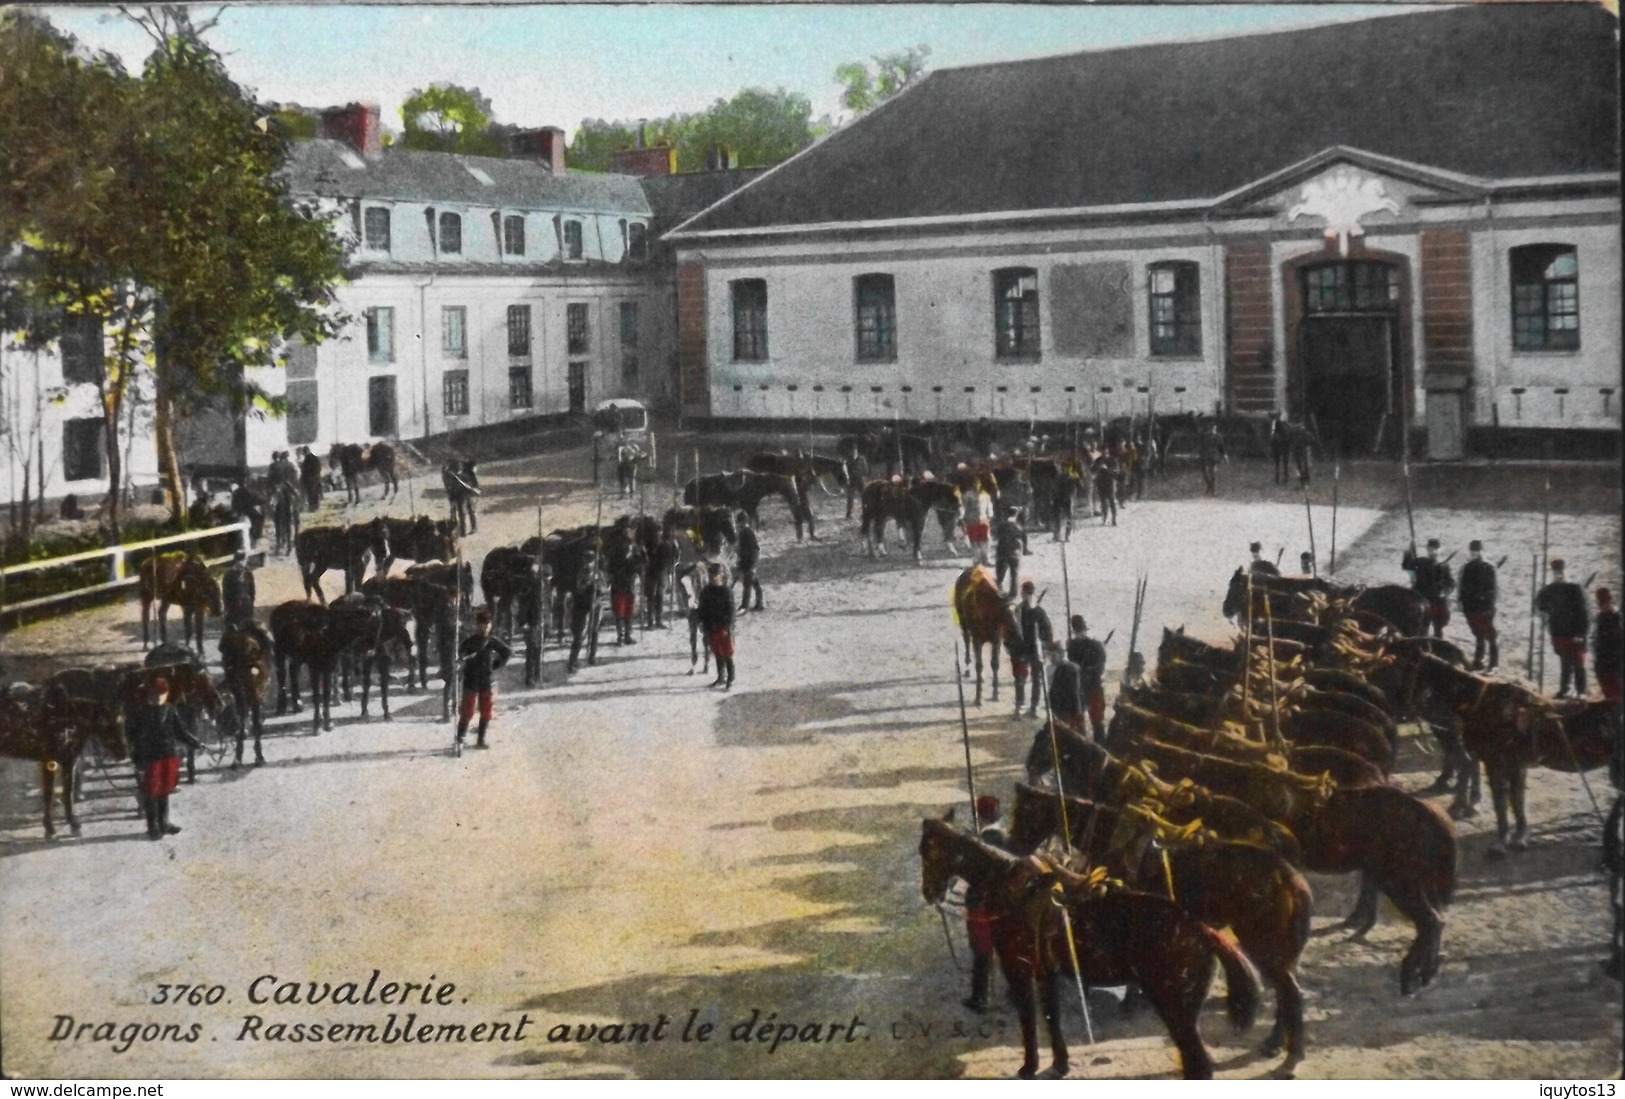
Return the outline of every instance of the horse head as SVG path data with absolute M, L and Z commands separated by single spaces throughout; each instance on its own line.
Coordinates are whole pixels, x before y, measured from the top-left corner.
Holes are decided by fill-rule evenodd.
M 921 893 L 926 903 L 935 905 L 942 902 L 952 881 L 960 867 L 960 858 L 957 850 L 961 837 L 954 825 L 954 809 L 950 808 L 942 817 L 922 819 L 922 833 L 919 849 L 921 864 Z
M 1222 607 L 1222 614 L 1227 619 L 1233 619 L 1244 612 L 1247 606 L 1247 575 L 1241 567 L 1237 567 L 1229 582 Z
M 360 525 L 362 537 L 378 563 L 386 562 L 392 555 L 390 546 L 388 525 L 382 517 L 376 517 L 366 523 Z

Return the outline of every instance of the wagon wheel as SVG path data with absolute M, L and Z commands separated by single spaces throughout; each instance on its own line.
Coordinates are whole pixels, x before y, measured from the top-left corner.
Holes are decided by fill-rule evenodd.
M 600 605 L 595 601 L 589 614 L 587 648 L 587 661 L 589 666 L 595 665 L 598 648 L 598 636 L 602 619 L 602 610 Z
M 203 751 L 211 766 L 218 767 L 228 754 L 234 752 L 236 742 L 234 733 L 229 729 L 227 722 L 202 716 L 200 720 L 207 721 L 209 728 L 201 729 L 198 738 L 203 744 Z

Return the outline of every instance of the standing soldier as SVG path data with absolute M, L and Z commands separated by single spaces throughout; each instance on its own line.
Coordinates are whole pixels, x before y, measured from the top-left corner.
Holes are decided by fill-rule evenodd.
M 1413 573 L 1412 588 L 1427 601 L 1427 621 L 1431 623 L 1434 638 L 1442 638 L 1443 628 L 1449 621 L 1449 596 L 1456 586 L 1447 563 L 1438 560 L 1439 540 L 1433 537 L 1427 541 L 1427 557 L 1418 557 L 1409 549 L 1402 557 L 1402 568 Z
M 242 482 L 234 482 L 230 498 L 230 511 L 232 519 L 239 521 L 246 519 L 249 524 L 249 535 L 251 544 L 258 542 L 262 538 L 265 514 L 263 504 L 254 492 Z
M 511 655 L 509 647 L 492 633 L 492 616 L 488 608 L 481 608 L 476 615 L 476 632 L 463 640 L 458 652 L 461 660 L 462 694 L 454 749 L 459 753 L 477 702 L 480 717 L 475 748 L 487 749 L 486 736 L 493 712 L 494 672 L 505 664 Z
M 1070 621 L 1072 635 L 1067 644 L 1068 659 L 1078 667 L 1082 695 L 1092 727 L 1092 735 L 1097 742 L 1103 740 L 1105 735 L 1105 715 L 1103 685 L 1106 660 L 1105 647 L 1101 642 L 1088 636 L 1086 623 L 1083 615 L 1073 615 Z
M 1018 631 L 1010 635 L 1006 643 L 1011 660 L 1012 674 L 1015 681 L 1015 716 L 1019 717 L 1026 699 L 1026 682 L 1030 670 L 1035 678 L 1028 714 L 1035 717 L 1039 699 L 1039 689 L 1036 679 L 1042 672 L 1041 666 L 1042 656 L 1054 636 L 1047 613 L 1034 600 L 1035 586 L 1031 580 L 1021 583 L 1021 602 L 1015 613 Z
M 748 513 L 740 510 L 736 519 L 738 577 L 741 587 L 741 600 L 739 611 L 751 610 L 750 601 L 753 590 L 755 595 L 755 611 L 763 610 L 762 588 L 756 574 L 760 558 L 760 548 L 758 539 L 750 525 Z
M 1118 492 L 1119 474 L 1114 459 L 1108 451 L 1094 461 L 1092 474 L 1102 525 L 1106 525 L 1109 519 L 1111 525 L 1117 525 Z
M 1598 685 L 1605 699 L 1617 702 L 1621 697 L 1622 667 L 1625 663 L 1625 642 L 1622 638 L 1622 621 L 1620 612 L 1614 608 L 1611 589 L 1600 588 L 1595 592 L 1598 608 L 1593 639 L 1593 661 Z
M 254 623 L 254 611 L 256 604 L 256 585 L 252 570 L 248 567 L 246 551 L 239 549 L 234 553 L 233 560 L 221 576 L 221 590 L 224 625 L 227 630 Z
M 1261 558 L 1261 543 L 1256 541 L 1249 544 L 1249 550 L 1251 557 L 1248 567 L 1248 572 L 1254 575 L 1276 576 L 1280 575 L 1278 567 L 1273 563 Z
M 301 456 L 299 467 L 299 478 L 305 494 L 306 510 L 315 511 L 319 507 L 322 497 L 322 466 L 320 458 L 313 454 L 307 446 L 299 446 L 298 451 Z
M 1274 481 L 1276 485 L 1287 484 L 1289 477 L 1289 461 L 1291 446 L 1288 430 L 1288 424 L 1280 412 L 1276 412 L 1271 423 L 1269 437 L 1269 449 L 1272 461 Z
M 1458 596 L 1461 610 L 1475 639 L 1475 651 L 1471 668 L 1476 671 L 1483 668 L 1486 645 L 1489 653 L 1488 670 L 1494 670 L 1498 664 L 1498 637 L 1494 622 L 1497 592 L 1496 568 L 1482 558 L 1482 541 L 1474 540 L 1469 543 L 1469 560 L 1463 567 L 1460 577 Z
M 636 494 L 636 475 L 637 463 L 642 457 L 639 447 L 628 441 L 621 444 L 617 451 L 617 474 L 620 494 L 630 496 Z
M 1052 641 L 1047 648 L 1051 666 L 1048 688 L 1050 711 L 1054 719 L 1080 735 L 1087 735 L 1084 711 L 1085 704 L 1080 669 L 1058 642 Z
M 1057 462 L 1058 475 L 1054 484 L 1051 506 L 1052 542 L 1069 541 L 1073 526 L 1076 496 L 1079 485 L 1079 473 L 1076 465 L 1070 460 L 1061 460 Z
M 959 463 L 956 472 L 961 491 L 962 507 L 962 520 L 974 563 L 986 565 L 988 561 L 987 551 L 988 547 L 992 509 L 990 496 L 982 489 L 979 476 L 970 473 L 966 463 Z
M 734 644 L 732 633 L 734 622 L 734 610 L 729 587 L 721 565 L 713 563 L 708 568 L 709 581 L 699 594 L 697 613 L 701 627 L 705 632 L 706 642 L 717 663 L 717 677 L 709 686 L 730 689 L 734 680 Z
M 1217 423 L 1210 423 L 1206 432 L 1199 437 L 1199 457 L 1206 494 L 1210 496 L 1216 495 L 1216 482 L 1218 466 L 1222 462 L 1229 462 L 1225 444 Z
M 128 731 L 131 759 L 139 774 L 139 788 L 149 839 L 156 840 L 182 831 L 169 820 L 169 799 L 179 782 L 179 743 L 184 742 L 195 750 L 203 747 L 202 743 L 187 730 L 181 717 L 169 701 L 169 683 L 165 677 L 157 676 L 150 682 L 147 704 L 137 709 L 133 715 Z
M 1584 697 L 1586 690 L 1584 662 L 1589 614 L 1581 586 L 1565 580 L 1565 561 L 1555 558 L 1550 563 L 1552 579 L 1537 595 L 1536 610 L 1546 616 L 1551 643 L 1560 661 L 1560 685 L 1556 698 L 1568 697 L 1572 677 L 1576 697 Z
M 967 934 L 973 959 L 971 994 L 962 1004 L 972 1012 L 983 1013 L 987 1010 L 994 946 L 992 926 L 998 915 L 984 907 L 984 899 L 976 887 L 968 883 L 964 903 Z M 999 807 L 998 799 L 991 795 L 981 795 L 975 800 L 976 824 L 981 840 L 1003 850 L 1007 842 L 1004 830 L 998 827 Z
M 645 619 L 652 628 L 666 628 L 663 617 L 665 591 L 668 579 L 680 561 L 681 551 L 674 523 L 665 523 L 662 528 L 662 534 L 647 562 L 644 585 L 645 601 Z
M 637 540 L 635 529 L 629 526 L 623 528 L 624 535 L 622 543 L 613 554 L 608 555 L 607 570 L 609 576 L 612 613 L 616 621 L 617 644 L 634 644 L 633 619 L 635 612 L 635 594 L 637 581 L 647 573 L 647 555 Z
M 291 552 L 298 526 L 299 502 L 299 474 L 286 451 L 276 451 L 269 472 L 271 504 L 276 541 L 275 550 L 279 553 Z
M 1007 572 L 1010 580 L 1010 599 L 1016 598 L 1018 574 L 1022 552 L 1022 545 L 1025 535 L 1014 508 L 1006 506 L 1000 508 L 1001 515 L 996 525 L 994 534 L 995 548 L 996 582 L 1002 591 Z

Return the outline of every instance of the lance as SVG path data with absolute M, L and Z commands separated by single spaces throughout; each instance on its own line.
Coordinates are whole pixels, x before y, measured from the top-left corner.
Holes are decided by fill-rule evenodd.
M 1537 556 L 1532 555 L 1531 590 L 1531 614 L 1528 635 L 1528 643 L 1526 669 L 1526 677 L 1532 681 L 1535 677 L 1537 624 L 1538 618 L 1538 584 L 1539 560 Z
M 1267 665 L 1270 681 L 1271 715 L 1276 748 L 1284 754 L 1286 747 L 1280 729 L 1275 670 L 1273 642 L 1273 621 L 1270 597 L 1266 590 L 1264 597 L 1268 651 Z M 1243 712 L 1244 723 L 1247 715 Z
M 1110 642 L 1115 635 L 1115 629 L 1112 629 L 1102 641 L 1102 648 L 1108 646 Z
M 647 566 L 642 574 L 637 580 L 644 602 L 643 612 L 640 618 L 640 634 L 646 638 L 649 620 L 652 613 L 652 608 L 649 603 L 649 594 L 647 590 Z M 647 517 L 645 493 L 645 485 L 640 481 L 639 488 L 639 514 L 640 520 Z
M 416 517 L 415 504 L 415 493 L 412 475 L 408 475 L 407 479 L 408 483 L 409 501 L 409 515 L 414 518 Z
M 1148 579 L 1148 575 L 1137 581 L 1135 603 L 1131 627 L 1129 651 L 1122 681 L 1126 687 L 1129 683 L 1131 670 L 1133 666 L 1137 641 L 1138 629 L 1142 619 L 1144 601 Z
M 1402 457 L 1402 468 L 1405 492 L 1405 501 L 1410 540 L 1410 556 L 1414 560 L 1416 553 L 1416 536 L 1414 526 L 1411 479 L 1407 445 L 1405 452 Z
M 1338 495 L 1340 476 L 1340 458 L 1334 464 L 1333 498 L 1332 503 L 1331 536 L 1329 570 L 1329 575 L 1335 575 L 1336 559 L 1336 531 L 1338 508 Z
M 1249 711 L 1250 678 L 1253 625 L 1253 577 L 1249 569 L 1246 579 L 1247 588 L 1246 601 L 1246 613 L 1243 672 L 1242 677 L 1242 685 L 1243 691 L 1241 708 L 1244 722 Z
M 458 543 L 453 581 L 454 594 L 453 605 L 454 626 L 451 653 L 450 684 L 452 697 L 461 706 L 461 614 L 462 606 L 461 585 L 463 556 L 460 542 Z M 460 757 L 462 748 L 461 738 L 454 735 L 453 755 Z M 443 702 L 443 714 L 447 710 Z M 451 720 L 448 713 L 445 720 Z
M 1308 493 L 1306 488 L 1304 494 L 1304 500 L 1310 547 L 1311 576 L 1318 576 L 1318 572 L 1312 512 Z
M 897 473 L 901 475 L 905 474 L 901 442 L 900 421 L 899 412 L 894 408 L 894 437 L 897 460 Z
M 1595 571 L 1591 574 L 1590 574 L 1582 585 L 1582 588 L 1589 589 L 1596 578 L 1600 573 Z
M 602 532 L 603 494 L 600 487 L 597 503 L 597 518 L 595 522 L 593 565 L 589 606 L 588 627 L 593 632 L 589 646 L 590 651 L 596 652 L 598 625 L 598 591 L 604 544 Z
M 1509 555 L 1503 555 L 1496 563 L 1494 567 L 1497 571 L 1504 566 L 1509 558 Z
M 1543 445 L 1544 457 L 1543 515 L 1543 526 L 1542 547 L 1539 561 L 1540 575 L 1540 587 L 1544 588 L 1548 582 L 1549 550 L 1549 533 L 1551 502 L 1551 462 L 1552 448 L 1549 441 Z M 1537 683 L 1540 690 L 1544 692 L 1544 646 L 1539 650 L 1539 661 L 1537 671 Z
M 538 686 L 545 686 L 544 662 L 547 634 L 547 624 L 550 616 L 545 597 L 545 587 L 543 579 L 543 534 L 542 505 L 537 503 L 537 548 L 535 556 L 536 584 L 534 612 L 540 620 L 538 628 L 538 655 L 537 668 Z
M 1035 671 L 1035 689 L 1042 685 L 1045 701 L 1046 719 L 1052 747 L 1052 759 L 1055 769 L 1056 789 L 1060 810 L 1064 848 L 1069 857 L 1072 850 L 1064 789 L 1061 771 L 1052 705 L 1049 690 L 1040 665 Z M 1057 902 L 1061 910 L 1068 948 L 1090 1044 L 1094 1044 L 1094 1036 L 1073 933 L 1068 912 L 1063 895 Z M 1091 816 L 1090 828 L 1094 821 Z
M 1072 618 L 1071 610 L 1069 578 L 1066 551 L 1066 543 L 1062 542 L 1060 548 L 1060 555 L 1063 577 L 1063 589 L 1065 609 L 1069 632 Z
M 699 483 L 700 473 L 700 462 L 699 449 L 695 448 L 693 453 L 694 457 L 694 467 L 696 491 L 695 496 L 695 504 L 698 505 L 702 502 L 700 498 L 701 490 Z
M 953 644 L 955 659 L 955 680 L 958 692 L 958 697 L 967 772 L 967 780 L 971 809 L 971 824 L 973 832 L 979 834 L 980 826 L 976 804 L 977 799 L 974 781 L 963 680 L 964 670 L 960 657 L 959 644 L 957 640 Z
M 1279 547 L 1275 563 L 1277 570 L 1284 555 L 1284 545 Z

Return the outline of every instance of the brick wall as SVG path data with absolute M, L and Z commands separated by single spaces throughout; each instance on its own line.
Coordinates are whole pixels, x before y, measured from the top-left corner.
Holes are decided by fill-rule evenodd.
M 1269 241 L 1239 241 L 1228 245 L 1226 251 L 1226 300 L 1228 344 L 1225 363 L 1225 388 L 1232 410 L 1238 412 L 1269 413 L 1276 407 L 1273 336 L 1274 326 Z
M 672 175 L 675 163 L 675 149 L 667 146 L 658 146 L 620 150 L 611 153 L 611 170 L 618 174 L 645 176 Z
M 1471 262 L 1469 234 L 1464 230 L 1425 230 L 1420 233 L 1421 298 L 1423 317 L 1425 384 L 1440 376 L 1459 377 L 1471 374 L 1473 366 Z
M 679 402 L 685 415 L 710 415 L 710 395 L 707 365 L 707 327 L 705 270 L 699 263 L 683 263 L 677 269 L 678 354 L 680 386 Z

